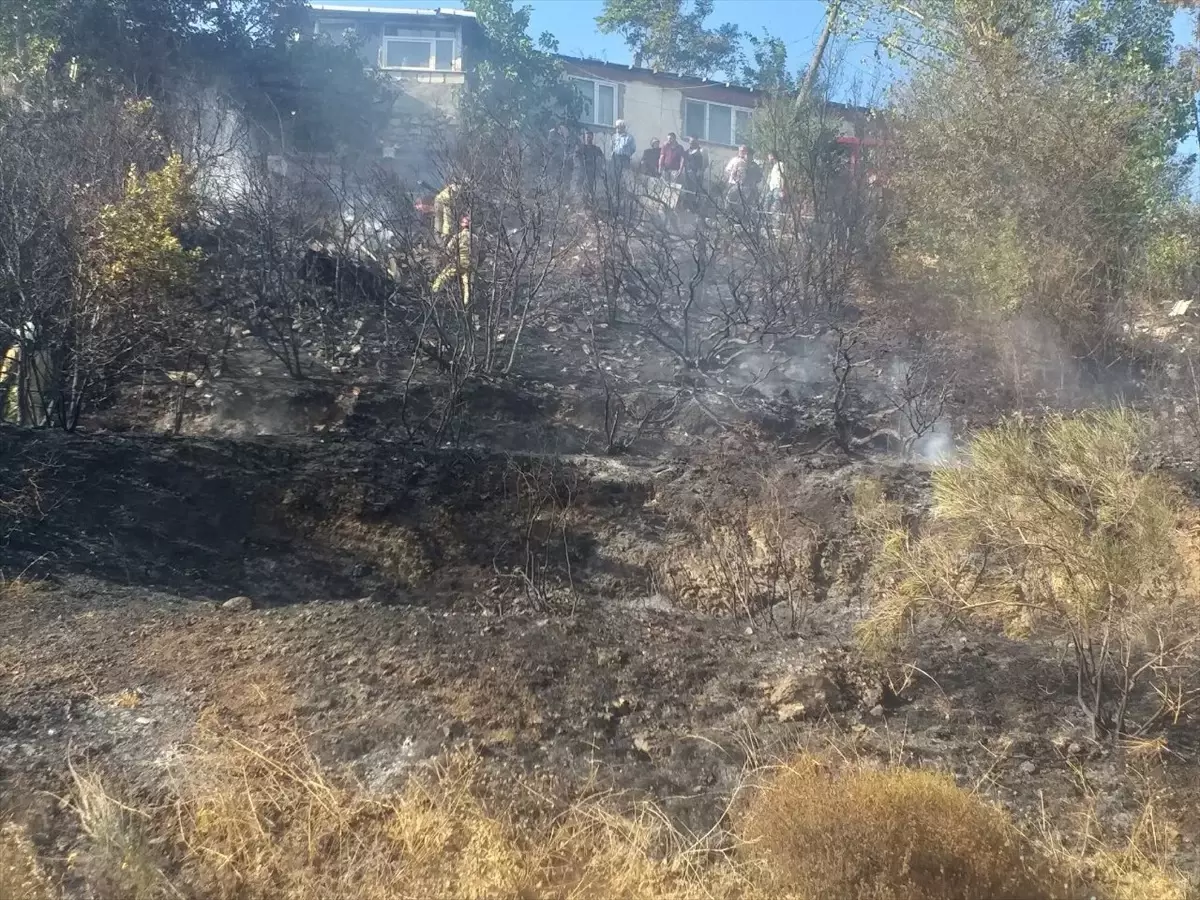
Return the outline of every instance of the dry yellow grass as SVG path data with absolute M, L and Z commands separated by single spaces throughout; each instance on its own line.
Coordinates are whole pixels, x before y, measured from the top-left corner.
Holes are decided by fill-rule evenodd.
M 1044 815 L 1037 841 L 1041 853 L 1055 861 L 1062 870 L 1079 873 L 1080 878 L 1095 887 L 1093 893 L 1107 900 L 1195 900 L 1200 891 L 1175 864 L 1173 856 L 1180 835 L 1173 823 L 1163 816 L 1156 800 L 1152 796 L 1145 799 L 1136 823 L 1126 839 L 1119 842 L 1104 839 L 1104 817 L 1096 812 L 1096 796 L 1089 796 L 1085 800 L 1073 828 L 1055 827 Z
M 193 896 L 216 900 L 606 900 L 964 900 L 999 897 L 1044 898 L 1093 894 L 1114 900 L 1187 900 L 1186 884 L 1163 860 L 1169 829 L 1148 813 L 1127 849 L 1109 852 L 1090 837 L 1079 843 L 1048 834 L 1027 841 L 1003 812 L 941 775 L 896 767 L 876 769 L 857 763 L 830 765 L 805 756 L 748 791 L 733 834 L 710 835 L 704 845 L 677 832 L 657 809 L 647 803 L 618 811 L 611 798 L 584 799 L 550 819 L 486 805 L 479 798 L 480 761 L 464 754 L 412 775 L 398 792 L 375 792 L 323 769 L 294 728 L 260 739 L 209 724 L 178 765 L 172 802 L 143 813 L 120 802 L 92 775 L 77 776 L 75 806 L 89 842 L 74 856 L 75 871 L 99 900 L 154 900 L 161 896 Z M 0 832 L 0 898 L 51 900 L 28 843 L 15 831 Z
M 84 878 L 100 897 L 127 900 L 155 900 L 167 890 L 167 880 L 151 847 L 154 823 L 150 815 L 122 801 L 109 788 L 97 772 L 79 772 L 72 767 L 74 786 L 72 804 L 87 841 L 85 851 L 72 854 L 69 863 L 76 873 Z
M 53 895 L 50 884 L 39 863 L 33 846 L 24 830 L 13 823 L 6 823 L 0 827 L 0 896 L 6 900 L 51 900 Z
M 23 575 L 7 577 L 0 573 L 0 602 L 17 604 L 30 602 L 35 600 L 44 587 L 43 582 Z
M 506 817 L 491 815 L 472 794 L 474 762 L 466 757 L 453 758 L 428 778 L 416 777 L 399 793 L 378 796 L 328 776 L 299 739 L 269 745 L 235 736 L 212 734 L 195 752 L 182 774 L 177 812 L 186 849 L 185 877 L 207 897 L 234 900 L 250 897 L 319 900 L 395 900 L 454 896 L 463 900 L 536 900 L 540 898 L 592 898 L 608 900 L 687 900 L 715 897 L 748 897 L 733 866 L 694 864 L 665 821 L 648 810 L 633 818 L 614 815 L 598 804 L 580 804 L 552 823 L 522 825 Z

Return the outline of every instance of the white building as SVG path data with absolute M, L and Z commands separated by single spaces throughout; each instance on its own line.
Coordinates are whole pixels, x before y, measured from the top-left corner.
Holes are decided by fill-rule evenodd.
M 455 123 L 460 92 L 470 89 L 470 72 L 487 44 L 474 13 L 452 8 L 420 9 L 370 5 L 338 5 L 312 1 L 316 34 L 335 41 L 350 40 L 357 46 L 365 64 L 393 78 L 399 90 L 393 116 L 393 138 L 383 155 L 396 160 L 396 172 L 407 179 L 430 168 L 420 154 L 444 139 L 445 128 Z M 655 137 L 662 141 L 670 131 L 683 143 L 691 136 L 699 138 L 712 168 L 720 167 L 735 154 L 739 144 L 750 142 L 753 112 L 763 98 L 761 92 L 720 82 L 577 57 L 559 56 L 567 75 L 583 99 L 582 125 L 591 129 L 607 156 L 611 151 L 609 136 L 617 119 L 625 120 L 641 154 Z M 860 111 L 845 107 L 842 132 L 853 137 Z
M 608 138 L 617 119 L 623 119 L 636 142 L 639 153 L 649 147 L 652 139 L 664 140 L 669 132 L 674 132 L 681 143 L 686 144 L 689 137 L 698 137 L 712 167 L 722 167 L 736 152 L 740 144 L 751 143 L 751 124 L 755 109 L 765 95 L 756 90 L 699 78 L 657 72 L 649 69 L 560 55 L 568 76 L 583 98 L 582 124 L 595 132 L 597 143 L 609 151 Z M 854 137 L 857 110 L 834 107 L 843 111 L 842 134 Z
M 449 130 L 457 122 L 460 92 L 466 88 L 469 73 L 483 39 L 473 12 L 450 8 L 424 9 L 366 5 L 340 5 L 311 2 L 315 34 L 321 39 L 354 44 L 366 65 L 388 76 L 397 86 L 388 135 L 382 153 L 405 182 L 437 178 L 437 165 L 431 157 L 444 144 Z

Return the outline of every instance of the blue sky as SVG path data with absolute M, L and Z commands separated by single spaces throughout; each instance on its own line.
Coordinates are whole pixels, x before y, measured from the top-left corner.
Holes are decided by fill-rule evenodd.
M 1192 30 L 1193 18 L 1188 13 L 1181 11 L 1175 14 L 1173 23 L 1176 45 L 1184 45 L 1190 43 L 1193 39 Z M 1178 151 L 1179 155 L 1189 155 L 1196 154 L 1200 149 L 1195 132 L 1191 132 L 1181 145 Z M 1189 193 L 1194 198 L 1200 198 L 1200 167 L 1194 167 L 1190 177 Z
M 825 4 L 819 0 L 715 0 L 711 24 L 734 22 L 745 32 L 760 36 L 765 28 L 773 36 L 781 37 L 787 43 L 790 64 L 793 70 L 806 63 L 819 35 L 825 15 Z M 611 62 L 630 63 L 632 57 L 619 36 L 599 34 L 595 26 L 595 18 L 602 12 L 603 0 L 531 0 L 532 13 L 531 22 L 533 32 L 549 31 L 559 39 L 561 52 L 572 55 L 597 57 Z

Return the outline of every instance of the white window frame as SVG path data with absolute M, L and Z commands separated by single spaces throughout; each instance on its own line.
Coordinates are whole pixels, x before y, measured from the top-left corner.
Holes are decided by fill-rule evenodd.
M 351 19 L 324 18 L 326 19 L 317 19 L 314 23 L 314 36 L 336 40 L 342 36 L 348 31 L 356 31 L 356 22 Z
M 752 123 L 754 112 L 752 108 L 743 107 L 690 98 L 685 98 L 683 116 L 684 127 L 686 128 L 687 116 L 687 104 L 694 103 L 704 105 L 704 135 L 694 135 L 703 141 L 721 146 L 737 147 L 748 142 L 751 135 L 739 135 L 737 125 L 737 113 L 743 112 L 749 115 Z M 730 126 L 732 143 L 728 144 L 712 140 L 708 137 L 709 131 L 710 109 L 713 105 L 730 109 Z M 694 136 L 690 134 L 686 137 Z
M 421 34 L 419 29 L 407 29 L 402 26 L 385 26 L 380 46 L 379 67 L 384 70 L 391 71 L 442 72 L 461 72 L 461 42 L 459 37 L 432 37 Z M 427 43 L 429 47 L 429 66 L 391 66 L 387 64 L 389 42 L 420 43 Z M 452 41 L 453 45 L 451 68 L 436 68 L 437 41 Z M 387 28 L 396 27 L 400 34 L 387 35 Z
M 588 120 L 580 119 L 581 124 L 603 127 L 614 127 L 616 121 L 619 117 L 618 110 L 619 87 L 617 83 L 585 76 L 570 75 L 569 79 L 573 82 L 586 82 L 592 84 L 592 118 Z M 599 99 L 599 91 L 601 86 L 611 87 L 613 94 L 613 122 L 601 122 L 596 120 L 600 108 Z M 576 84 L 577 90 L 580 85 Z

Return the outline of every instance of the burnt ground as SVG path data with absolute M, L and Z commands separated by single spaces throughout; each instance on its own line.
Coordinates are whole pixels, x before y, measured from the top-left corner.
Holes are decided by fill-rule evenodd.
M 322 759 L 381 789 L 458 748 L 473 748 L 499 784 L 511 774 L 539 775 L 564 798 L 581 789 L 617 789 L 657 800 L 678 824 L 700 834 L 719 821 L 745 772 L 803 747 L 945 769 L 1031 820 L 1091 805 L 1118 831 L 1131 827 L 1146 791 L 1170 787 L 1184 836 L 1195 826 L 1195 723 L 1185 719 L 1172 731 L 1170 751 L 1133 779 L 1120 753 L 1090 740 L 1073 705 L 1071 673 L 1062 652 L 948 630 L 922 636 L 918 669 L 888 673 L 858 656 L 852 630 L 864 611 L 856 581 L 863 559 L 849 519 L 848 491 L 861 474 L 880 477 L 910 503 L 921 504 L 927 473 L 899 460 L 790 455 L 730 440 L 706 455 L 662 459 L 514 455 L 326 435 L 245 438 L 0 431 L 8 480 L 36 471 L 38 512 L 12 529 L 4 553 L 9 583 L 0 606 L 0 789 L 4 812 L 30 824 L 51 857 L 66 858 L 77 838 L 62 798 L 70 792 L 70 764 L 100 767 L 146 798 L 161 795 L 176 755 L 207 716 L 246 730 L 301 729 Z M 765 478 L 787 499 L 788 515 L 821 533 L 822 573 L 801 601 L 756 609 L 753 618 L 688 609 L 663 594 L 656 562 L 702 510 L 736 510 Z M 549 530 L 527 527 L 531 509 L 558 511 Z M 1180 859 L 1195 866 L 1194 845 L 1184 842 Z
M 947 770 L 1035 825 L 1046 814 L 1062 828 L 1087 809 L 1116 834 L 1129 832 L 1146 797 L 1164 792 L 1181 834 L 1179 863 L 1196 874 L 1198 724 L 1187 714 L 1168 732 L 1168 750 L 1143 763 L 1090 739 L 1074 703 L 1072 674 L 1064 650 L 946 628 L 921 634 L 914 657 L 920 668 L 885 669 L 861 657 L 852 632 L 866 611 L 859 586 L 867 552 L 853 526 L 850 497 L 856 478 L 877 477 L 914 510 L 927 502 L 928 467 L 886 453 L 886 441 L 850 456 L 825 449 L 831 429 L 818 368 L 801 362 L 774 381 L 726 374 L 701 403 L 686 398 L 669 429 L 646 433 L 628 456 L 602 456 L 603 404 L 585 361 L 546 352 L 524 377 L 474 385 L 463 398 L 465 427 L 446 445 L 413 442 L 400 421 L 402 398 L 394 380 L 377 374 L 289 383 L 267 366 L 196 388 L 181 436 L 162 436 L 166 394 L 141 396 L 76 435 L 0 428 L 4 516 L 0 539 L 0 813 L 27 823 L 50 859 L 65 860 L 79 838 L 68 806 L 72 766 L 96 766 L 151 803 L 165 792 L 176 757 L 205 721 L 261 733 L 297 728 L 321 758 L 375 788 L 387 788 L 460 747 L 477 752 L 501 790 L 514 774 L 536 775 L 559 797 L 609 788 L 657 801 L 678 825 L 701 835 L 721 820 L 745 773 L 803 748 Z M 692 547 L 708 526 L 738 527 L 766 498 L 811 560 L 796 596 L 746 610 L 716 608 L 670 587 L 678 549 Z M 612 376 L 628 389 L 665 395 L 681 387 L 667 364 L 616 356 Z M 949 434 L 987 417 L 986 384 L 948 409 Z M 559 321 L 555 341 L 582 344 L 581 325 Z

